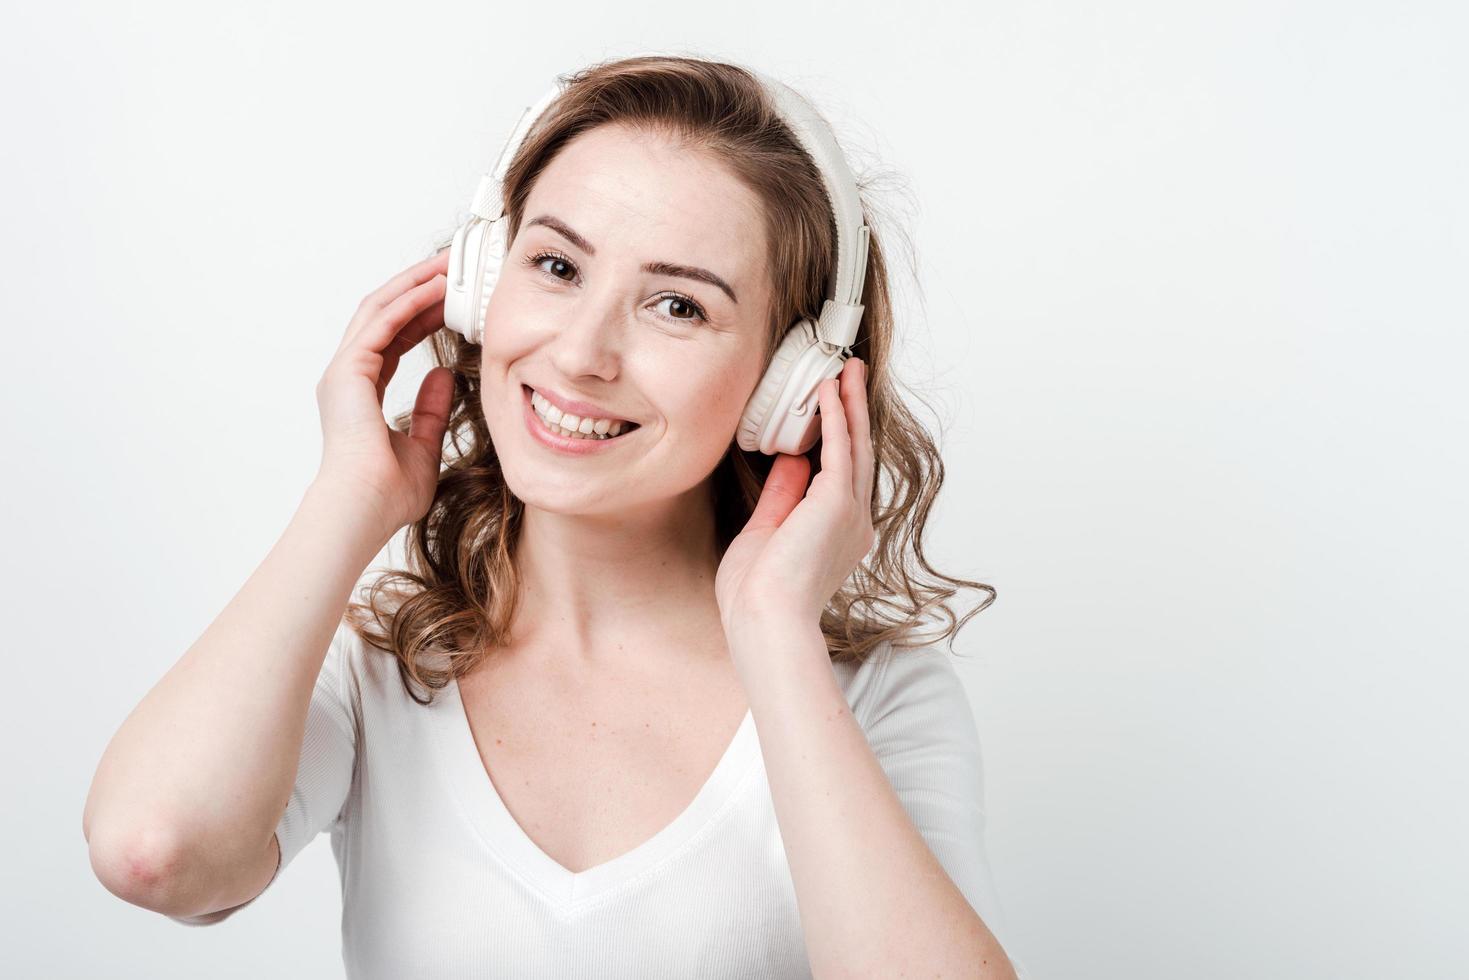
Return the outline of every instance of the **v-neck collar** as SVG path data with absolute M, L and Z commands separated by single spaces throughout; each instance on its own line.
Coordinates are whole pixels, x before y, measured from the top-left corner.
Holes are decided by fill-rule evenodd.
M 560 915 L 615 890 L 659 865 L 693 842 L 724 808 L 744 782 L 758 756 L 758 741 L 752 713 L 748 708 L 736 732 L 706 781 L 683 811 L 649 839 L 617 857 L 575 873 L 553 860 L 526 834 L 508 810 L 488 774 L 473 737 L 457 678 L 452 678 L 427 709 L 438 741 L 440 768 L 467 819 L 490 850 Z

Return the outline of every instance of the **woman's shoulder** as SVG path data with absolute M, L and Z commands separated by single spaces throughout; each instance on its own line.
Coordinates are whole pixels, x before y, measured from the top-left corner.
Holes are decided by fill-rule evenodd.
M 390 642 L 377 622 L 364 623 L 349 615 L 345 615 L 337 625 L 323 669 L 323 676 L 333 675 L 338 679 L 343 698 L 351 702 L 351 708 L 358 717 L 379 719 L 380 723 L 392 724 L 406 716 L 416 716 L 448 695 L 452 658 L 444 653 L 422 652 L 418 654 L 416 675 L 407 671 L 401 656 L 389 647 Z
M 394 685 L 399 685 L 398 659 L 392 652 L 381 648 L 365 638 L 360 625 L 345 614 L 336 627 L 323 663 L 320 683 L 330 683 L 344 701 L 348 702 L 358 716 L 362 713 L 363 703 L 369 701 L 380 702 L 392 696 Z
M 963 684 L 953 662 L 954 656 L 942 641 L 908 635 L 895 639 L 885 639 L 872 648 L 861 661 L 854 660 L 832 663 L 857 722 L 866 730 L 891 722 L 895 716 L 920 714 L 941 719 L 971 711 Z

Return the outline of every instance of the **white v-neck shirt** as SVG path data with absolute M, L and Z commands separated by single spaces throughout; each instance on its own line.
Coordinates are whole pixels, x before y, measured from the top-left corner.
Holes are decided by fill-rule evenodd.
M 810 978 L 793 884 L 771 798 L 753 715 L 747 711 L 731 742 L 687 808 L 650 839 L 617 857 L 575 874 L 551 859 L 524 833 L 501 800 L 479 756 L 455 680 L 435 693 L 432 705 L 420 705 L 404 690 L 394 657 L 367 646 L 345 622 L 339 624 L 312 694 L 296 781 L 277 830 L 282 859 L 271 884 L 310 840 L 328 830 L 342 885 L 342 953 L 350 980 L 506 977 L 602 978 Z M 1009 946 L 984 847 L 983 773 L 976 725 L 966 693 L 946 651 L 938 643 L 906 651 L 882 645 L 864 663 L 832 663 L 850 706 L 903 805 L 942 866 L 1021 969 Z

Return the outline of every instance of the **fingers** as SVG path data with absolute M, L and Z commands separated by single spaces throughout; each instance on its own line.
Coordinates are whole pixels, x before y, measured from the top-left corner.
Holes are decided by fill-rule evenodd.
M 441 296 L 444 289 L 449 255 L 449 249 L 443 249 L 396 275 L 363 299 L 350 321 L 339 346 L 339 350 L 346 347 L 373 324 L 380 323 L 380 316 L 391 306 L 416 289 L 420 289 L 432 282 L 438 277 L 444 277 L 438 288 Z M 386 341 L 370 349 L 381 350 Z
M 447 427 L 454 385 L 453 371 L 445 367 L 438 365 L 428 372 L 420 386 L 410 422 L 409 437 L 422 444 L 437 460 L 442 452 L 444 433 Z
M 446 279 L 442 276 L 435 276 L 387 305 L 356 335 L 344 341 L 335 358 L 351 365 L 349 370 L 366 377 L 375 387 L 379 404 L 402 354 L 413 347 L 429 333 L 443 325 L 443 306 Z
M 821 428 L 821 473 L 830 472 L 835 480 L 844 482 L 851 491 L 853 470 L 851 444 L 846 414 L 840 390 L 853 368 L 850 360 L 843 364 L 841 373 L 835 378 L 823 379 L 818 388 Z
M 780 453 L 776 457 L 764 481 L 759 498 L 746 527 L 779 527 L 804 497 L 808 486 L 811 467 L 810 460 L 804 455 L 795 455 Z
M 421 284 L 440 274 L 446 274 L 450 250 L 446 248 L 400 272 L 376 290 L 368 294 L 360 304 L 360 308 L 372 312 L 381 309 L 414 286 Z
M 382 353 L 410 320 L 418 314 L 434 304 L 442 306 L 446 292 L 447 278 L 441 274 L 436 274 L 427 281 L 412 288 L 383 307 L 367 320 L 358 333 L 345 342 L 345 346 L 363 350 Z
M 857 365 L 850 378 L 843 381 L 843 398 L 852 447 L 852 457 L 854 472 L 853 488 L 856 499 L 870 510 L 874 475 L 873 454 L 870 431 L 870 419 L 868 409 L 867 364 L 859 358 L 852 358 L 851 362 Z
M 381 405 L 388 384 L 395 373 L 402 355 L 413 349 L 424 339 L 444 325 L 444 305 L 442 298 L 421 311 L 405 324 L 382 352 L 383 361 L 376 386 L 378 399 Z

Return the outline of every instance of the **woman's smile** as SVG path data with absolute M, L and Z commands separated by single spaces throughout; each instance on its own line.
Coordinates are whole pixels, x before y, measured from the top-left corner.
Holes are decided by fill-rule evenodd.
M 637 425 L 624 429 L 616 436 L 593 433 L 566 435 L 563 427 L 551 423 L 540 415 L 532 401 L 533 391 L 527 386 L 521 385 L 521 396 L 525 423 L 533 438 L 549 448 L 571 455 L 583 455 L 597 452 L 625 440 L 642 427 Z

